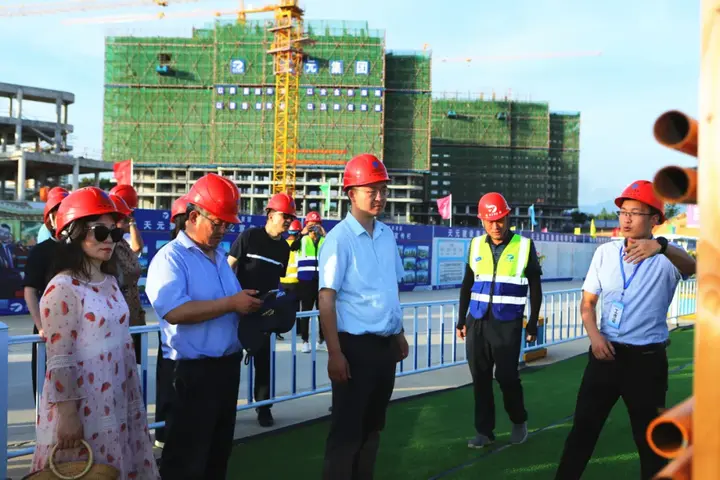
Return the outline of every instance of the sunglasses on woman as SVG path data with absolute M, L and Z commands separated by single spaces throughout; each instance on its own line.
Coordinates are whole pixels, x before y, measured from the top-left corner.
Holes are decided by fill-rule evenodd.
M 99 242 L 104 242 L 110 235 L 112 242 L 116 243 L 123 239 L 124 233 L 122 229 L 116 227 L 110 228 L 106 226 L 102 225 L 95 225 L 88 228 L 93 232 L 95 239 Z

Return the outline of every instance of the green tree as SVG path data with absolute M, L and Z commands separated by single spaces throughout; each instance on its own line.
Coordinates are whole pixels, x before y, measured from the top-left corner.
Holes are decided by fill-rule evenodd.
M 579 212 L 572 212 L 571 216 L 573 224 L 578 225 L 583 225 L 589 220 L 589 216 L 585 213 L 581 212 L 577 211 Z
M 601 212 L 595 217 L 599 220 L 612 220 L 618 217 L 616 215 L 614 212 L 608 212 L 607 209 L 603 208 Z
M 99 188 L 104 189 L 102 190 L 108 191 L 114 186 L 110 179 L 105 179 L 101 178 L 99 184 Z M 79 188 L 90 186 L 94 186 L 95 183 L 93 177 L 87 177 L 82 179 L 79 183 Z
M 680 207 L 678 204 L 674 204 L 666 203 L 665 206 L 665 212 L 666 218 L 670 219 L 676 216 L 680 213 Z

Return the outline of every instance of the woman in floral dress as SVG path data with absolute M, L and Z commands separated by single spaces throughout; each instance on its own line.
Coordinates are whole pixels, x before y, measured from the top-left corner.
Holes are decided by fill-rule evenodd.
M 32 464 L 32 472 L 45 468 L 54 445 L 58 444 L 57 463 L 87 460 L 87 453 L 79 441 L 84 440 L 91 446 L 96 463 L 111 465 L 119 470 L 121 479 L 158 479 L 136 367 L 132 341 L 128 328 L 129 311 L 113 275 L 112 256 L 116 243 L 122 240 L 123 231 L 116 227 L 117 213 L 114 205 L 106 193 L 94 186 L 74 191 L 63 201 L 57 215 L 57 234 L 61 244 L 54 271 L 58 272 L 49 283 L 40 302 L 42 322 L 47 340 L 47 371 L 37 421 L 37 442 Z

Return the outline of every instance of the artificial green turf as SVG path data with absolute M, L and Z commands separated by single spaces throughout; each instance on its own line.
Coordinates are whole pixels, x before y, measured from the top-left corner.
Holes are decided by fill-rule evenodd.
M 467 463 L 471 464 L 444 476 L 449 479 L 552 479 L 571 423 L 562 420 L 572 415 L 580 380 L 587 361 L 586 355 L 582 355 L 535 371 L 523 371 L 522 377 L 530 431 L 558 423 L 553 427 L 534 435 L 523 445 L 513 446 L 489 455 L 486 451 L 467 449 L 467 440 L 474 435 L 472 390 L 468 387 L 391 404 L 376 466 L 376 479 L 427 479 Z M 323 422 L 258 439 L 251 439 L 235 447 L 230 461 L 228 478 L 279 479 L 321 479 L 322 458 L 329 423 Z M 624 404 L 620 400 L 608 420 L 583 479 L 606 478 L 611 475 L 614 480 L 639 477 L 639 464 Z M 671 336 L 672 344 L 668 349 L 670 370 L 692 362 L 693 331 L 675 331 Z M 672 374 L 668 396 L 668 405 L 674 405 L 691 394 L 692 365 Z M 497 417 L 496 448 L 501 448 L 508 437 L 511 425 L 503 408 L 501 393 L 496 383 L 495 392 Z

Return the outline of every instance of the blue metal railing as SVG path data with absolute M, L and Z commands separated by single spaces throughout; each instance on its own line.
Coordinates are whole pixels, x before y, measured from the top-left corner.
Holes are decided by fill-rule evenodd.
M 403 322 L 410 349 L 410 356 L 398 364 L 396 376 L 401 377 L 466 364 L 464 353 L 459 359 L 455 324 L 457 320 L 458 299 L 426 302 L 403 303 Z M 318 324 L 318 311 L 298 312 L 297 318 L 310 317 L 310 356 L 297 353 L 297 331 L 292 328 L 290 341 L 279 342 L 273 334 L 271 338 L 271 365 L 270 400 L 253 402 L 253 364 L 242 367 L 246 380 L 245 397 L 248 403 L 237 406 L 239 411 L 306 397 L 331 391 L 326 372 L 317 373 L 319 365 L 324 363 L 316 347 Z M 586 336 L 580 313 L 581 289 L 574 289 L 544 293 L 542 310 L 543 324 L 538 329 L 538 339 L 530 345 L 522 339 L 521 362 L 526 353 L 580 339 Z M 37 367 L 38 386 L 36 396 L 36 406 L 41 396 L 45 374 L 45 347 L 38 335 L 9 336 L 9 328 L 0 321 L 0 385 L 6 385 L 7 389 L 0 397 L 0 479 L 6 478 L 8 460 L 32 454 L 35 447 L 8 450 L 9 364 L 10 346 L 39 344 Z M 695 313 L 696 280 L 680 282 L 668 314 L 668 322 L 676 326 L 680 318 Z M 157 334 L 160 327 L 156 324 L 129 329 L 134 334 L 141 334 L 141 361 L 139 365 L 144 402 L 148 405 L 149 334 Z M 299 374 L 301 363 L 310 369 L 307 388 L 301 388 Z M 278 390 L 278 380 L 283 376 L 288 383 L 284 390 Z M 164 426 L 164 422 L 148 424 L 150 429 Z M 318 378 L 325 379 L 320 385 Z

